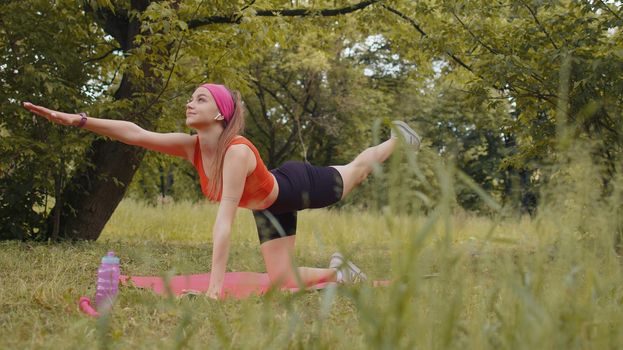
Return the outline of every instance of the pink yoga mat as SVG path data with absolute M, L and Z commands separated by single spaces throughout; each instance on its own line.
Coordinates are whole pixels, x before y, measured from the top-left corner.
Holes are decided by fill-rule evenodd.
M 225 274 L 223 288 L 223 297 L 228 298 L 242 299 L 254 295 L 261 295 L 267 292 L 270 288 L 270 281 L 267 273 L 245 272 L 230 272 Z M 173 277 L 169 279 L 169 285 L 171 292 L 175 295 L 182 295 L 185 291 L 190 290 L 200 292 L 207 292 L 210 279 L 210 273 L 203 274 L 181 275 Z M 120 278 L 121 283 L 125 285 L 133 285 L 139 288 L 144 288 L 151 289 L 158 294 L 165 294 L 166 291 L 163 277 L 153 276 L 126 276 L 122 275 Z M 336 282 L 323 282 L 307 287 L 307 289 L 322 289 Z M 374 281 L 372 285 L 377 286 L 387 285 L 390 281 Z M 300 288 L 282 288 L 282 290 L 296 292 Z
M 225 274 L 223 288 L 223 298 L 243 299 L 253 295 L 261 295 L 267 292 L 270 288 L 270 281 L 267 273 L 243 272 L 230 272 Z M 203 274 L 181 275 L 173 277 L 169 279 L 169 288 L 174 295 L 182 295 L 188 291 L 192 291 L 202 293 L 208 290 L 210 278 L 210 273 Z M 165 282 L 162 277 L 154 276 L 130 276 L 120 275 L 120 281 L 122 285 L 132 285 L 139 288 L 151 289 L 156 293 L 162 295 L 166 294 Z M 93 317 L 99 317 L 99 314 L 91 304 L 90 299 L 86 297 L 81 297 L 79 301 L 79 309 L 86 314 Z M 335 282 L 325 282 L 312 285 L 307 287 L 306 290 L 313 290 L 322 289 L 330 285 L 335 285 Z M 384 280 L 372 281 L 372 286 L 385 286 L 391 282 Z M 299 291 L 299 288 L 281 288 L 281 290 L 293 292 Z

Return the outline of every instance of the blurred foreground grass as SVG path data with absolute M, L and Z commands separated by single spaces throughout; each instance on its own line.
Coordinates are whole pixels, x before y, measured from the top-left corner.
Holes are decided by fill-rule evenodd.
M 202 297 L 176 299 L 157 296 L 149 291 L 124 287 L 110 316 L 93 320 L 77 311 L 77 299 L 82 295 L 93 296 L 99 258 L 112 249 L 121 257 L 123 274 L 140 275 L 186 274 L 210 271 L 211 233 L 217 206 L 181 202 L 154 207 L 130 200 L 123 200 L 98 241 L 54 244 L 23 242 L 0 242 L 0 349 L 47 348 L 282 348 L 569 349 L 623 348 L 623 272 L 620 255 L 623 230 L 623 174 L 618 170 L 607 188 L 594 185 L 600 170 L 590 158 L 590 149 L 576 141 L 567 158 L 560 157 L 542 194 L 537 214 L 532 218 L 512 216 L 513 210 L 501 207 L 471 180 L 442 162 L 436 164 L 437 188 L 416 212 L 428 214 L 400 214 L 405 207 L 417 208 L 417 200 L 427 196 L 404 179 L 425 179 L 412 153 L 405 152 L 407 163 L 395 158 L 388 177 L 376 171 L 377 178 L 387 182 L 386 193 L 377 186 L 378 199 L 387 194 L 384 209 L 371 212 L 316 210 L 299 212 L 296 255 L 298 265 L 326 267 L 330 256 L 337 249 L 352 259 L 373 279 L 391 279 L 390 286 L 374 288 L 365 284 L 295 294 L 278 292 L 242 300 L 215 301 Z M 251 212 L 240 209 L 233 229 L 228 271 L 265 271 Z M 489 217 L 473 216 L 457 211 L 454 199 L 458 181 L 475 192 L 491 210 Z M 428 181 L 428 190 L 436 186 Z
M 300 213 L 296 256 L 300 265 L 325 267 L 332 251 L 343 250 L 374 279 L 393 279 L 391 287 L 374 288 L 364 285 L 297 294 L 278 293 L 242 300 L 212 301 L 202 297 L 190 299 L 167 299 L 143 290 L 123 288 L 111 317 L 93 321 L 76 310 L 79 295 L 93 296 L 98 259 L 108 250 L 115 250 L 121 258 L 123 274 L 199 273 L 209 271 L 211 254 L 210 231 L 217 207 L 182 202 L 154 208 L 125 199 L 115 213 L 98 242 L 51 244 L 12 242 L 0 242 L 0 348 L 202 348 L 477 348 L 620 348 L 623 344 L 623 273 L 607 223 L 590 228 L 578 235 L 574 218 L 542 210 L 537 219 L 506 219 L 496 224 L 490 219 L 460 213 L 445 217 L 438 210 L 426 217 L 385 215 L 343 211 L 313 210 Z M 229 271 L 264 271 L 252 217 L 249 211 L 241 210 L 234 226 Z

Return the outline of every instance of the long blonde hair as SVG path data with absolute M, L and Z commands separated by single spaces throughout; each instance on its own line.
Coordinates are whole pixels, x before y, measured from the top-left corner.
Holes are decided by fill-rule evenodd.
M 234 102 L 234 113 L 229 123 L 227 123 L 217 142 L 217 146 L 215 154 L 210 164 L 209 171 L 209 176 L 210 182 L 208 186 L 209 199 L 217 199 L 222 187 L 222 176 L 225 154 L 230 143 L 239 135 L 244 134 L 245 122 L 245 112 L 240 93 L 239 91 L 232 91 Z

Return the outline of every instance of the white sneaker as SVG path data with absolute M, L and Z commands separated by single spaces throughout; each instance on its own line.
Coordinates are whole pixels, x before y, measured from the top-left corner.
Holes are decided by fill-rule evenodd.
M 343 256 L 338 251 L 332 255 L 329 265 L 329 268 L 333 268 L 338 270 L 338 275 L 337 282 L 344 283 L 356 283 L 363 282 L 367 280 L 367 275 L 360 270 L 355 264 L 350 261 L 345 261 Z
M 416 151 L 420 148 L 421 139 L 419 135 L 404 122 L 400 121 L 392 121 L 393 126 L 391 129 L 391 138 L 396 138 L 398 137 L 396 132 L 399 132 L 403 137 L 404 141 L 408 144 L 413 146 Z

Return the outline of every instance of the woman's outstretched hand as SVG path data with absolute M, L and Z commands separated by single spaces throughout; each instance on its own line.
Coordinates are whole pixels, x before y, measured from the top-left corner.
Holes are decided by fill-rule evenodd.
M 29 102 L 24 102 L 22 106 L 35 114 L 43 117 L 47 119 L 52 122 L 63 125 L 77 125 L 81 119 L 79 115 L 66 113 L 61 112 L 53 110 L 40 106 L 35 105 Z

